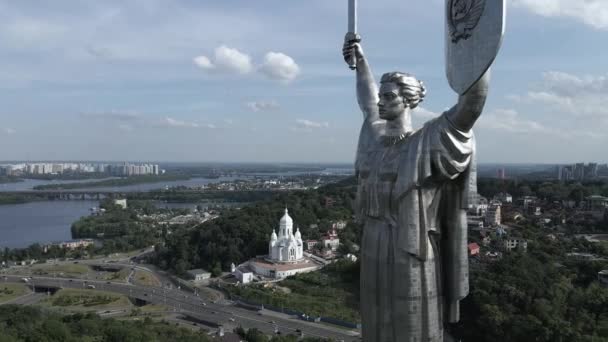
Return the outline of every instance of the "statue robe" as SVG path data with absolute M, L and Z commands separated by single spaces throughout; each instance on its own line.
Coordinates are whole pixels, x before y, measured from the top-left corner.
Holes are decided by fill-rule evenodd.
M 469 191 L 476 191 L 474 154 L 475 144 L 472 132 L 461 132 L 453 126 L 445 114 L 426 123 L 423 127 L 395 145 L 382 144 L 373 134 L 373 125 L 382 125 L 383 121 L 372 123 L 365 121 L 361 134 L 355 169 L 359 180 L 356 208 L 359 220 L 364 224 L 361 253 L 361 307 L 363 340 L 370 342 L 418 342 L 423 341 L 444 342 L 444 322 L 455 322 L 459 321 L 458 304 L 468 293 L 468 273 L 466 213 Z

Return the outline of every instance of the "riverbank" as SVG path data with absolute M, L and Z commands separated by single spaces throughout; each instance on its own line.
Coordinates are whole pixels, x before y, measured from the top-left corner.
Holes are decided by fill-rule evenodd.
M 23 180 L 19 178 L 14 177 L 0 176 L 0 184 L 17 183 L 22 182 Z
M 29 174 L 23 178 L 30 179 L 52 181 L 58 181 L 81 180 L 85 180 L 106 179 L 110 177 L 110 175 L 106 173 L 64 173 L 60 174 Z
M 110 179 L 99 181 L 85 182 L 61 184 L 52 184 L 38 185 L 33 187 L 34 190 L 61 190 L 84 189 L 89 188 L 112 187 L 116 187 L 152 183 L 160 183 L 170 181 L 188 180 L 192 178 L 187 175 L 161 175 L 157 176 L 153 175 L 147 175 L 145 176 L 139 176 L 115 179 Z
M 3 205 L 22 204 L 39 201 L 44 201 L 49 200 L 45 197 L 40 195 L 30 194 L 6 194 L 0 192 L 0 206 Z

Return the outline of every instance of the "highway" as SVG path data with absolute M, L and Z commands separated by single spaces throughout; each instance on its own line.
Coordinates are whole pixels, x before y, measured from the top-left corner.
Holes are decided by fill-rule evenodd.
M 155 287 L 147 287 L 113 282 L 63 278 L 43 277 L 36 276 L 31 278 L 27 285 L 40 288 L 65 288 L 86 289 L 91 285 L 95 286 L 95 290 L 106 291 L 123 294 L 129 297 L 139 299 L 149 303 L 165 305 L 173 308 L 175 312 L 186 314 L 210 326 L 222 326 L 226 327 L 241 326 L 246 329 L 255 328 L 267 334 L 273 334 L 277 329 L 283 334 L 296 334 L 297 329 L 301 330 L 305 336 L 325 338 L 332 338 L 338 341 L 360 341 L 358 331 L 350 331 L 301 320 L 274 316 L 265 316 L 257 312 L 230 305 L 222 305 L 206 301 L 199 297 L 178 289 L 171 289 Z M 1 282 L 23 283 L 23 275 L 7 275 L 2 276 Z

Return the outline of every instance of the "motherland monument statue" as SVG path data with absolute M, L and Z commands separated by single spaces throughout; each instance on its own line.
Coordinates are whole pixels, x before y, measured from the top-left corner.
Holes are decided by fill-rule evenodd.
M 356 213 L 363 226 L 360 291 L 363 340 L 367 342 L 434 342 L 451 341 L 448 326 L 460 320 L 459 302 L 468 295 L 467 225 L 466 216 L 471 191 L 476 193 L 475 141 L 472 128 L 482 112 L 487 97 L 491 66 L 499 50 L 504 32 L 506 12 L 505 0 L 446 0 L 446 72 L 450 86 L 459 95 L 457 104 L 416 131 L 411 126 L 411 113 L 424 99 L 426 92 L 424 84 L 411 74 L 393 71 L 383 75 L 378 89 L 362 47 L 361 38 L 356 29 L 357 13 L 356 0 L 349 0 L 349 29 L 343 47 L 343 56 L 350 68 L 356 70 L 356 89 L 358 102 L 365 117 L 359 139 L 355 168 L 358 181 Z

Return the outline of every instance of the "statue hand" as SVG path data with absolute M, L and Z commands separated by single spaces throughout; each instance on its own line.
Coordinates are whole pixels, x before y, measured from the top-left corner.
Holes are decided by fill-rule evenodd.
M 362 38 L 359 35 L 351 33 L 346 33 L 345 39 L 342 52 L 344 59 L 347 64 L 351 65 L 352 61 L 357 62 L 364 58 L 363 50 L 360 43 Z

